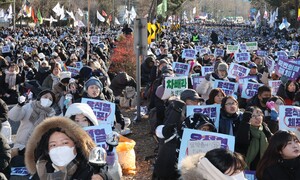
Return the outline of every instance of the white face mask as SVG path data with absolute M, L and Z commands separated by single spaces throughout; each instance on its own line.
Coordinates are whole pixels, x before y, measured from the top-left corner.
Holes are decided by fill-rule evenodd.
M 52 103 L 52 101 L 46 98 L 42 98 L 41 97 L 40 102 L 43 107 L 50 107 Z
M 244 177 L 244 172 L 242 171 L 236 174 L 231 176 L 233 178 L 236 180 L 246 180 L 245 175 Z
M 59 166 L 65 166 L 69 164 L 76 156 L 76 154 L 74 154 L 74 147 L 64 146 L 58 146 L 60 147 L 56 147 L 50 150 L 49 153 L 50 158 L 54 165 Z

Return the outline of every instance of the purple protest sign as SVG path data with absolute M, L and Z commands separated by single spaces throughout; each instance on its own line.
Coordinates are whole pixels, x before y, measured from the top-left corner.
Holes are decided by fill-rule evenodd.
M 238 63 L 246 63 L 250 61 L 250 53 L 248 52 L 242 52 L 240 53 L 235 53 L 234 56 L 234 60 Z
M 230 82 L 229 81 L 215 80 L 213 88 L 220 88 L 224 91 L 226 95 L 231 95 L 236 97 L 235 93 L 237 92 L 238 87 L 238 83 Z
M 84 130 L 88 133 L 91 138 L 95 143 L 98 147 L 102 147 L 102 148 L 106 149 L 107 146 L 106 141 L 106 136 L 110 133 L 112 132 L 112 127 L 110 125 L 106 124 L 102 124 L 101 126 L 94 126 L 84 127 Z
M 206 74 L 214 71 L 214 67 L 212 66 L 202 66 L 201 68 L 202 76 L 205 76 Z
M 278 62 L 280 60 L 287 60 L 288 58 L 288 54 L 284 51 L 278 51 L 276 52 L 275 53 L 275 54 L 277 57 Z
M 268 83 L 269 87 L 271 87 L 272 93 L 272 95 L 276 95 L 280 85 L 281 85 L 282 81 L 280 80 L 269 80 Z
M 249 99 L 256 95 L 259 87 L 263 85 L 264 84 L 255 83 L 247 81 L 247 82 L 243 84 L 243 87 L 241 97 L 247 99 Z
M 267 51 L 261 50 L 257 50 L 256 54 L 259 56 L 267 56 Z
M 276 73 L 276 74 L 283 75 L 287 76 L 289 79 L 295 80 L 299 77 L 300 73 L 300 65 L 296 64 L 295 64 L 292 62 L 288 60 L 279 60 L 275 69 Z
M 190 68 L 190 64 L 175 62 L 172 63 L 172 67 L 174 71 L 174 73 L 178 76 L 188 76 L 189 74 Z
M 223 57 L 224 56 L 224 52 L 226 52 L 222 49 L 218 49 L 218 48 L 214 50 L 214 56 L 216 57 L 220 56 Z
M 239 77 L 239 78 L 247 76 L 249 74 L 250 70 L 249 68 L 243 66 L 236 63 L 231 63 L 228 71 L 228 77 L 233 78 Z
M 182 52 L 182 58 L 189 59 L 196 59 L 196 50 L 192 49 L 184 49 Z

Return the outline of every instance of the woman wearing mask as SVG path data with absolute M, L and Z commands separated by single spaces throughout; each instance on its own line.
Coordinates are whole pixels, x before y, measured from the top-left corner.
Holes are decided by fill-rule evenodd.
M 101 173 L 93 174 L 94 170 L 88 161 L 90 151 L 96 146 L 89 136 L 80 126 L 66 118 L 60 117 L 53 117 L 47 119 L 34 129 L 26 147 L 25 158 L 25 163 L 29 173 L 33 175 L 33 179 L 47 179 L 52 180 L 56 179 L 63 180 L 75 179 L 96 180 L 103 180 L 110 179 L 106 173 Z
M 258 107 L 252 106 L 247 108 L 243 114 L 242 122 L 241 122 L 236 135 L 235 151 L 240 153 L 245 156 L 245 160 L 247 164 L 247 168 L 251 170 L 256 170 L 258 162 L 262 157 L 264 153 L 268 146 L 268 141 L 272 135 L 272 134 L 268 127 L 266 123 L 263 122 L 263 113 Z
M 246 165 L 246 164 L 241 154 L 224 149 L 214 149 L 207 152 L 205 155 L 201 153 L 189 156 L 183 159 L 181 169 L 180 167 L 182 178 L 184 180 L 196 180 L 194 179 L 201 180 L 246 180 L 243 171 Z
M 238 105 L 238 101 L 232 96 L 226 96 L 226 97 L 222 99 L 220 115 L 219 124 L 219 131 L 217 132 L 221 133 L 235 136 L 237 132 L 241 121 L 243 116 L 243 114 L 239 109 Z
M 256 175 L 259 180 L 284 180 L 282 179 L 291 180 L 296 180 L 300 179 L 300 143 L 297 137 L 294 132 L 289 131 L 285 131 L 279 130 L 273 135 L 271 139 L 268 147 L 259 163 L 257 167 Z
M 17 132 L 15 141 L 14 146 L 12 150 L 12 157 L 19 155 L 23 155 L 26 144 L 34 128 L 40 123 L 47 117 L 55 116 L 55 112 L 52 107 L 55 100 L 55 96 L 53 92 L 49 90 L 44 90 L 39 94 L 37 99 L 28 103 L 25 103 L 25 97 L 20 95 L 19 99 L 19 103 L 10 110 L 8 114 L 8 118 L 13 121 L 21 122 Z
M 219 104 L 221 104 L 222 100 L 226 95 L 224 91 L 220 88 L 215 88 L 214 90 L 213 88 L 209 94 L 209 97 L 206 102 L 206 105 Z

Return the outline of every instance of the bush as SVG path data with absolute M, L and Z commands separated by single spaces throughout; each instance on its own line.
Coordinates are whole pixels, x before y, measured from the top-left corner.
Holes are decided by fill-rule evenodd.
M 133 36 L 131 35 L 121 35 L 116 43 L 116 47 L 113 52 L 111 56 L 111 62 L 109 70 L 112 73 L 126 72 L 126 73 L 134 78 L 136 77 L 136 59 L 133 47 L 134 41 Z

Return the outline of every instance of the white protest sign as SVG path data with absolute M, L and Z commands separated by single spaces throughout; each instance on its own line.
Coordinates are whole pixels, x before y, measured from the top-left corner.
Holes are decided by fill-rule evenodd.
M 282 105 L 280 106 L 279 107 L 279 129 L 282 130 L 289 130 L 295 132 L 297 135 L 299 139 L 300 137 L 300 132 L 296 129 L 300 127 L 300 107 L 296 106 L 286 106 Z
M 249 99 L 256 95 L 259 87 L 263 85 L 263 84 L 251 82 L 250 81 L 246 81 L 243 85 L 241 97 L 247 99 Z
M 215 80 L 213 88 L 220 88 L 224 91 L 227 96 L 232 95 L 232 96 L 237 97 L 236 95 L 238 88 L 238 83 L 231 82 L 227 81 L 219 80 Z
M 180 96 L 181 92 L 187 89 L 188 87 L 188 80 L 187 76 L 181 76 L 179 77 L 166 77 L 165 80 L 165 86 L 164 93 L 162 97 L 162 99 L 167 99 L 171 96 Z
M 224 57 L 224 55 L 225 51 L 222 49 L 216 48 L 214 51 L 214 56 L 217 57 L 219 56 Z
M 194 90 L 196 90 L 197 86 L 203 81 L 204 77 L 205 76 L 192 76 L 192 81 L 191 82 Z
M 94 44 L 98 44 L 99 42 L 99 37 L 97 36 L 91 36 L 91 43 Z
M 97 118 L 99 125 L 103 124 L 107 124 L 111 125 L 111 128 L 114 124 L 115 114 L 115 104 L 107 101 L 98 100 L 94 99 L 86 98 L 82 98 L 81 103 L 85 103 L 89 105 L 93 110 L 93 111 Z
M 173 62 L 172 65 L 173 70 L 176 75 L 179 76 L 188 76 L 189 74 L 190 68 L 190 64 L 185 63 Z
M 209 54 L 210 52 L 210 50 L 206 48 L 203 48 L 199 50 L 199 55 L 202 56 L 205 54 Z
M 238 63 L 246 63 L 250 61 L 250 53 L 248 52 L 241 52 L 239 53 L 235 53 L 234 56 L 234 60 Z
M 202 48 L 202 46 L 195 46 L 196 53 L 200 52 L 200 51 Z
M 275 53 L 275 54 L 277 57 L 278 62 L 280 60 L 287 60 L 288 58 L 288 54 L 284 51 L 278 51 L 276 52 Z
M 282 84 L 282 81 L 280 80 L 269 80 L 268 83 L 269 87 L 271 87 L 272 93 L 272 95 L 276 95 L 280 85 Z
M 235 53 L 239 51 L 239 46 L 237 45 L 227 45 L 226 53 L 228 54 L 233 53 Z
M 214 71 L 214 66 L 202 66 L 201 69 L 202 76 L 204 76 L 209 73 Z
M 245 43 L 241 43 L 240 42 L 239 47 L 240 52 L 246 52 L 247 51 L 247 47 Z
M 79 70 L 83 67 L 83 63 L 81 62 L 75 62 L 76 66 L 76 68 L 80 69 Z
M 289 50 L 292 51 L 298 52 L 299 50 L 299 45 L 292 45 L 291 49 Z
M 10 46 L 8 45 L 4 46 L 2 48 L 2 54 L 7 53 L 11 52 L 10 51 Z
M 207 131 L 203 131 L 192 129 L 185 128 L 183 131 L 178 160 L 178 167 L 180 170 L 181 164 L 181 162 L 186 156 L 195 154 L 201 152 L 205 153 L 213 149 L 220 148 L 228 149 L 229 150 L 233 152 L 234 152 L 235 138 L 234 136 L 233 136 L 217 133 Z
M 271 72 L 273 72 L 275 67 L 275 61 L 272 59 L 268 57 L 263 57 L 266 65 L 268 67 L 268 71 Z
M 79 75 L 80 69 L 76 67 L 67 66 L 67 70 L 71 72 L 71 76 L 74 77 L 78 75 Z
M 248 51 L 251 51 L 259 49 L 258 48 L 258 43 L 256 42 L 247 42 L 245 43 Z
M 89 134 L 89 135 L 98 147 L 103 147 L 101 148 L 107 149 L 106 139 L 106 135 L 110 134 L 112 131 L 112 127 L 108 124 L 101 124 L 101 126 L 90 126 L 82 128 Z
M 192 115 L 196 113 L 201 113 L 207 115 L 213 122 L 217 130 L 219 129 L 219 125 L 220 111 L 220 104 L 214 104 L 212 105 L 202 105 L 200 106 L 188 105 L 186 111 L 186 116 L 188 116 Z
M 196 50 L 192 49 L 184 49 L 182 52 L 182 58 L 185 58 L 186 60 L 191 59 L 196 59 Z
M 250 71 L 250 69 L 244 66 L 240 65 L 236 63 L 231 63 L 228 71 L 228 77 L 233 78 L 240 77 L 238 78 L 244 77 L 248 75 Z
M 256 54 L 259 56 L 263 56 L 262 57 L 269 55 L 267 53 L 267 51 L 261 50 L 257 50 Z

